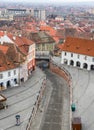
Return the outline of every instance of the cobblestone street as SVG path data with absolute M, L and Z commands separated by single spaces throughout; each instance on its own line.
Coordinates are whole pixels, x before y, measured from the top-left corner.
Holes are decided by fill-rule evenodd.
M 68 130 L 70 129 L 69 120 L 70 120 L 69 115 L 70 110 L 69 93 L 69 89 L 67 84 L 65 80 L 64 80 L 60 77 L 53 73 L 49 70 L 48 70 L 44 73 L 46 73 L 47 79 L 47 83 L 46 90 L 48 87 L 48 92 L 47 89 L 45 94 L 46 96 L 44 103 L 45 101 L 45 104 L 42 112 L 39 111 L 33 123 L 32 122 L 31 130 Z M 51 93 L 49 94 L 46 93 Z M 49 101 L 48 99 L 49 97 Z

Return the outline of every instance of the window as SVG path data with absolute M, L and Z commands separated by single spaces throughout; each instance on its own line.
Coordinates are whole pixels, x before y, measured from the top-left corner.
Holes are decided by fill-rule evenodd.
M 73 53 L 71 53 L 71 57 L 73 57 Z
M 12 76 L 11 75 L 11 72 L 8 72 L 8 77 Z
M 67 55 L 66 51 L 65 53 L 65 57 Z
M 0 74 L 0 79 L 4 78 L 3 77 L 3 74 Z
M 14 70 L 14 75 L 16 75 L 16 70 Z
M 36 48 L 38 50 L 40 50 L 40 46 L 38 44 Z
M 78 57 L 79 60 L 80 56 L 79 53 L 77 57 Z
M 42 50 L 45 50 L 45 44 L 42 44 Z
M 94 61 L 94 56 L 92 59 L 93 63 Z
M 87 56 L 85 56 L 84 59 L 87 60 Z

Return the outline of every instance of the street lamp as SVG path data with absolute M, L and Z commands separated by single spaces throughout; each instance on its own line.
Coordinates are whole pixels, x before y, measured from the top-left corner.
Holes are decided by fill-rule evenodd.
M 15 116 L 16 120 L 16 126 L 19 126 L 20 124 L 20 115 L 17 115 Z

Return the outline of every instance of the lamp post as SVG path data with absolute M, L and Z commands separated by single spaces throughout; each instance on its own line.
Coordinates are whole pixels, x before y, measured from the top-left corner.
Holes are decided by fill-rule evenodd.
M 17 115 L 15 116 L 16 120 L 16 125 L 19 126 L 20 124 L 20 115 Z
M 19 87 L 20 85 L 20 52 L 19 55 L 19 77 L 18 75 L 19 81 Z

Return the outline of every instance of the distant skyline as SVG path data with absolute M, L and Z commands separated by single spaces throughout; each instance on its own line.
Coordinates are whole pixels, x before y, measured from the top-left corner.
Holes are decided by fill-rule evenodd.
M 92 2 L 90 1 L 94 2 L 94 0 L 15 0 L 17 1 L 13 0 L 2 0 L 5 2 L 26 2 L 39 3 L 51 3 L 49 2 L 53 3 L 56 2 L 57 3 L 70 2 Z

